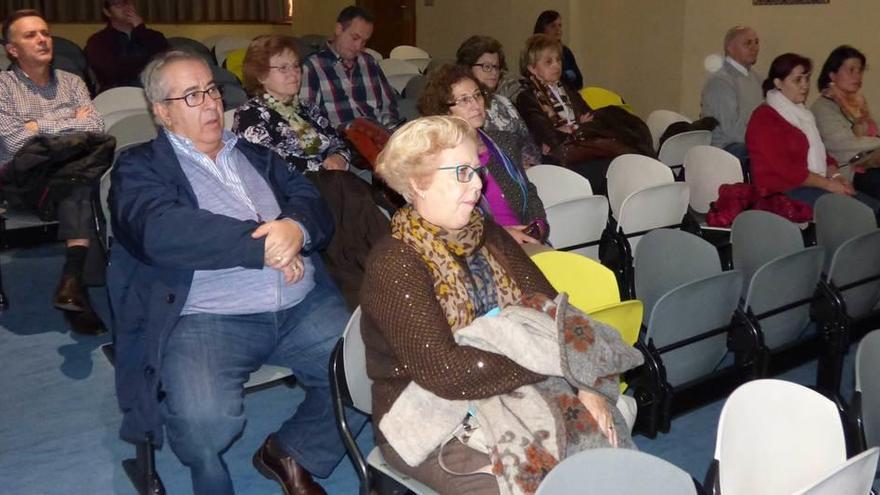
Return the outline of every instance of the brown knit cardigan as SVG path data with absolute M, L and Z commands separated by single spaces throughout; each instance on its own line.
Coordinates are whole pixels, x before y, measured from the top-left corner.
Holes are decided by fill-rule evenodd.
M 521 367 L 507 357 L 456 344 L 442 308 L 434 293 L 430 272 L 418 253 L 401 241 L 388 236 L 375 246 L 368 260 L 360 297 L 362 312 L 361 327 L 366 349 L 367 374 L 374 382 L 372 387 L 374 432 L 377 445 L 387 443 L 378 428 L 379 422 L 408 384 L 414 380 L 422 387 L 445 399 L 481 399 L 509 392 L 524 385 L 536 383 L 546 378 Z M 552 298 L 557 293 L 543 275 L 506 231 L 490 220 L 485 221 L 485 244 L 524 293 L 542 293 Z

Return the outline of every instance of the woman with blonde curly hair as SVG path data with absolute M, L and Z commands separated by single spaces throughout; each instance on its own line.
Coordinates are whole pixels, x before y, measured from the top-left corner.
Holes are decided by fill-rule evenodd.
M 375 245 L 368 261 L 361 298 L 361 329 L 366 351 L 367 372 L 372 381 L 374 437 L 385 459 L 392 467 L 443 494 L 531 494 L 555 463 L 580 450 L 605 446 L 633 447 L 624 419 L 614 405 L 619 393 L 618 373 L 640 363 L 641 354 L 621 341 L 617 331 L 569 310 L 543 275 L 506 231 L 475 208 L 480 200 L 482 185 L 476 131 L 463 118 L 435 115 L 411 121 L 396 131 L 379 156 L 376 173 L 411 203 L 394 213 L 391 234 Z M 538 333 L 550 344 L 536 352 L 528 339 Z M 583 366 L 566 367 L 560 356 L 563 351 L 568 363 L 580 362 Z M 559 326 L 573 339 L 558 339 Z M 548 431 L 555 432 L 554 441 L 542 442 Z

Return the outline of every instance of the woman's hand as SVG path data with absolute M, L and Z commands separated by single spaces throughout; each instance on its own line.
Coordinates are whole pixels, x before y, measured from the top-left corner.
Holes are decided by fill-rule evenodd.
M 578 122 L 580 123 L 584 123 L 589 122 L 593 120 L 594 116 L 592 112 L 589 112 L 582 115 L 578 118 Z
M 851 183 L 838 174 L 837 176 L 828 179 L 825 189 L 836 194 L 843 194 L 851 196 L 855 194 L 855 191 Z
M 614 426 L 614 420 L 607 401 L 605 397 L 600 394 L 586 390 L 578 390 L 578 398 L 590 414 L 595 419 L 599 429 L 608 439 L 613 448 L 618 446 L 618 437 L 617 432 Z
M 344 171 L 348 169 L 348 165 L 345 159 L 341 155 L 337 154 L 332 154 L 326 158 L 323 162 L 323 167 L 328 170 L 340 170 Z
M 540 241 L 530 236 L 522 231 L 527 227 L 523 225 L 514 225 L 510 226 L 505 226 L 504 229 L 520 244 L 540 244 Z
M 572 134 L 576 129 L 576 127 L 572 124 L 565 124 L 567 125 L 562 125 L 556 128 L 559 131 L 568 134 Z

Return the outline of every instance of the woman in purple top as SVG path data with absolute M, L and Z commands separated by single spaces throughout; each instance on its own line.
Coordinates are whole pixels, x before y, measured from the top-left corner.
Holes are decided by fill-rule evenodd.
M 465 119 L 477 130 L 481 140 L 480 161 L 488 171 L 483 191 L 483 204 L 498 224 L 502 226 L 520 243 L 541 243 L 545 241 L 549 230 L 543 205 L 534 186 L 528 179 L 523 167 L 525 143 L 513 132 L 500 130 L 487 130 L 483 128 L 486 118 L 487 96 L 480 88 L 469 68 L 455 65 L 444 65 L 433 70 L 419 99 L 418 106 L 422 115 L 454 115 Z

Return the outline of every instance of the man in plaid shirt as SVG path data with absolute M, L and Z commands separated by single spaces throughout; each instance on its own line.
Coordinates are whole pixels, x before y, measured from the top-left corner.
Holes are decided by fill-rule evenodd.
M 52 68 L 53 48 L 52 39 L 46 21 L 35 10 L 20 10 L 9 15 L 3 23 L 2 34 L 7 52 L 14 62 L 10 70 L 0 73 L 0 171 L 33 138 L 39 135 L 55 135 L 67 132 L 103 132 L 103 119 L 93 106 L 86 86 L 78 76 Z M 60 238 L 66 241 L 66 260 L 60 282 L 53 300 L 54 306 L 68 313 L 75 330 L 83 333 L 96 334 L 104 332 L 105 328 L 92 309 L 82 283 L 82 276 L 91 235 L 94 231 L 91 200 L 91 188 L 88 184 L 70 187 L 70 193 L 60 199 L 57 205 Z
M 324 109 L 334 127 L 345 126 L 358 117 L 365 117 L 376 121 L 387 127 L 394 127 L 400 120 L 395 99 L 395 93 L 376 61 L 362 51 L 373 33 L 374 19 L 372 13 L 360 7 L 350 6 L 342 10 L 337 18 L 334 37 L 325 48 L 309 56 L 303 63 L 303 82 L 300 94 L 302 99 Z

